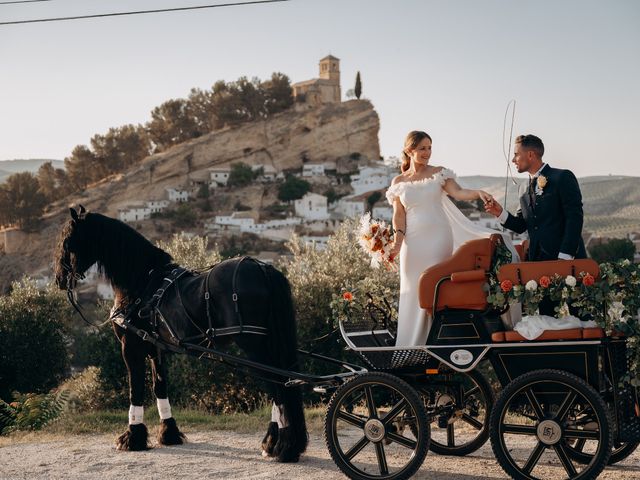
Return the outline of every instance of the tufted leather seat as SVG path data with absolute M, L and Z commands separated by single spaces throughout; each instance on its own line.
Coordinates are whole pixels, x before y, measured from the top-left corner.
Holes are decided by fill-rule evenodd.
M 540 336 L 533 340 L 527 339 L 515 331 L 497 332 L 493 333 L 491 337 L 494 343 L 507 342 L 534 341 L 569 340 L 597 339 L 606 337 L 605 332 L 601 327 L 593 327 L 591 328 L 578 328 L 555 330 L 545 330 Z

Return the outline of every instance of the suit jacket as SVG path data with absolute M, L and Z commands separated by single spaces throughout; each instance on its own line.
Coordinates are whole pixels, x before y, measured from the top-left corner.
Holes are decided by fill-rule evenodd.
M 556 169 L 546 165 L 539 174 L 547 178 L 547 183 L 540 195 L 535 194 L 535 201 L 533 205 L 529 193 L 529 183 L 525 185 L 524 191 L 520 192 L 520 207 L 515 215 L 509 214 L 503 226 L 518 233 L 528 232 L 530 242 L 527 257 L 528 261 L 556 260 L 560 252 L 572 255 L 576 258 L 586 258 L 586 252 L 582 236 L 583 217 L 582 198 L 578 182 L 573 173 L 568 170 Z

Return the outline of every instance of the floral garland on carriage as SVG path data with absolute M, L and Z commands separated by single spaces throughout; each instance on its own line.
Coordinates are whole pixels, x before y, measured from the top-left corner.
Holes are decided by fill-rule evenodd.
M 544 275 L 537 280 L 530 280 L 524 285 L 514 285 L 510 280 L 498 281 L 495 269 L 489 280 L 487 301 L 498 310 L 505 310 L 509 304 L 520 303 L 525 314 L 534 316 L 542 299 L 546 297 L 560 304 L 556 309 L 559 318 L 569 315 L 569 304 L 577 309 L 581 318 L 590 317 L 609 334 L 613 333 L 626 336 L 630 370 L 623 380 L 636 387 L 640 386 L 640 266 L 626 259 L 615 262 L 600 263 L 600 276 L 596 279 L 591 274 L 582 272 L 576 276 Z

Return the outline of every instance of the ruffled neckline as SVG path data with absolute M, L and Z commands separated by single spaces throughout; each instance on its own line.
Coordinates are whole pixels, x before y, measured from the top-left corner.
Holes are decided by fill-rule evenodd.
M 433 174 L 432 176 L 417 180 L 408 180 L 400 182 L 390 186 L 389 188 L 395 188 L 393 187 L 399 188 L 399 186 L 406 184 L 419 184 L 428 183 L 437 180 L 441 179 L 438 177 L 454 178 L 455 174 L 449 169 L 443 167 L 441 170 Z

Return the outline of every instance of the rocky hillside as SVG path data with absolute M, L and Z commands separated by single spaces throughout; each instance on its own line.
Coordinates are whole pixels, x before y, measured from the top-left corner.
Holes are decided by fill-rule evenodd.
M 60 227 L 67 218 L 69 205 L 81 203 L 90 210 L 113 216 L 118 216 L 118 210 L 134 202 L 166 198 L 166 188 L 187 187 L 191 179 L 208 176 L 208 168 L 242 162 L 251 165 L 270 165 L 279 171 L 299 171 L 306 162 L 336 161 L 339 172 L 342 166 L 351 171 L 349 164 L 357 157 L 363 161 L 380 159 L 378 139 L 379 119 L 370 101 L 353 100 L 345 102 L 325 105 L 316 108 L 288 110 L 266 120 L 217 131 L 173 147 L 167 151 L 148 157 L 130 170 L 100 182 L 85 191 L 50 206 L 38 232 L 20 237 L 17 251 L 0 255 L 0 291 L 6 291 L 11 281 L 23 275 L 49 272 L 52 254 Z M 217 194 L 211 199 L 212 207 L 208 215 L 213 216 L 222 209 L 229 211 L 236 201 L 258 210 L 266 200 L 275 201 L 274 188 L 257 190 L 249 187 L 232 193 L 234 198 L 219 197 L 224 204 L 216 205 Z M 143 231 L 143 233 L 157 238 L 157 232 Z

